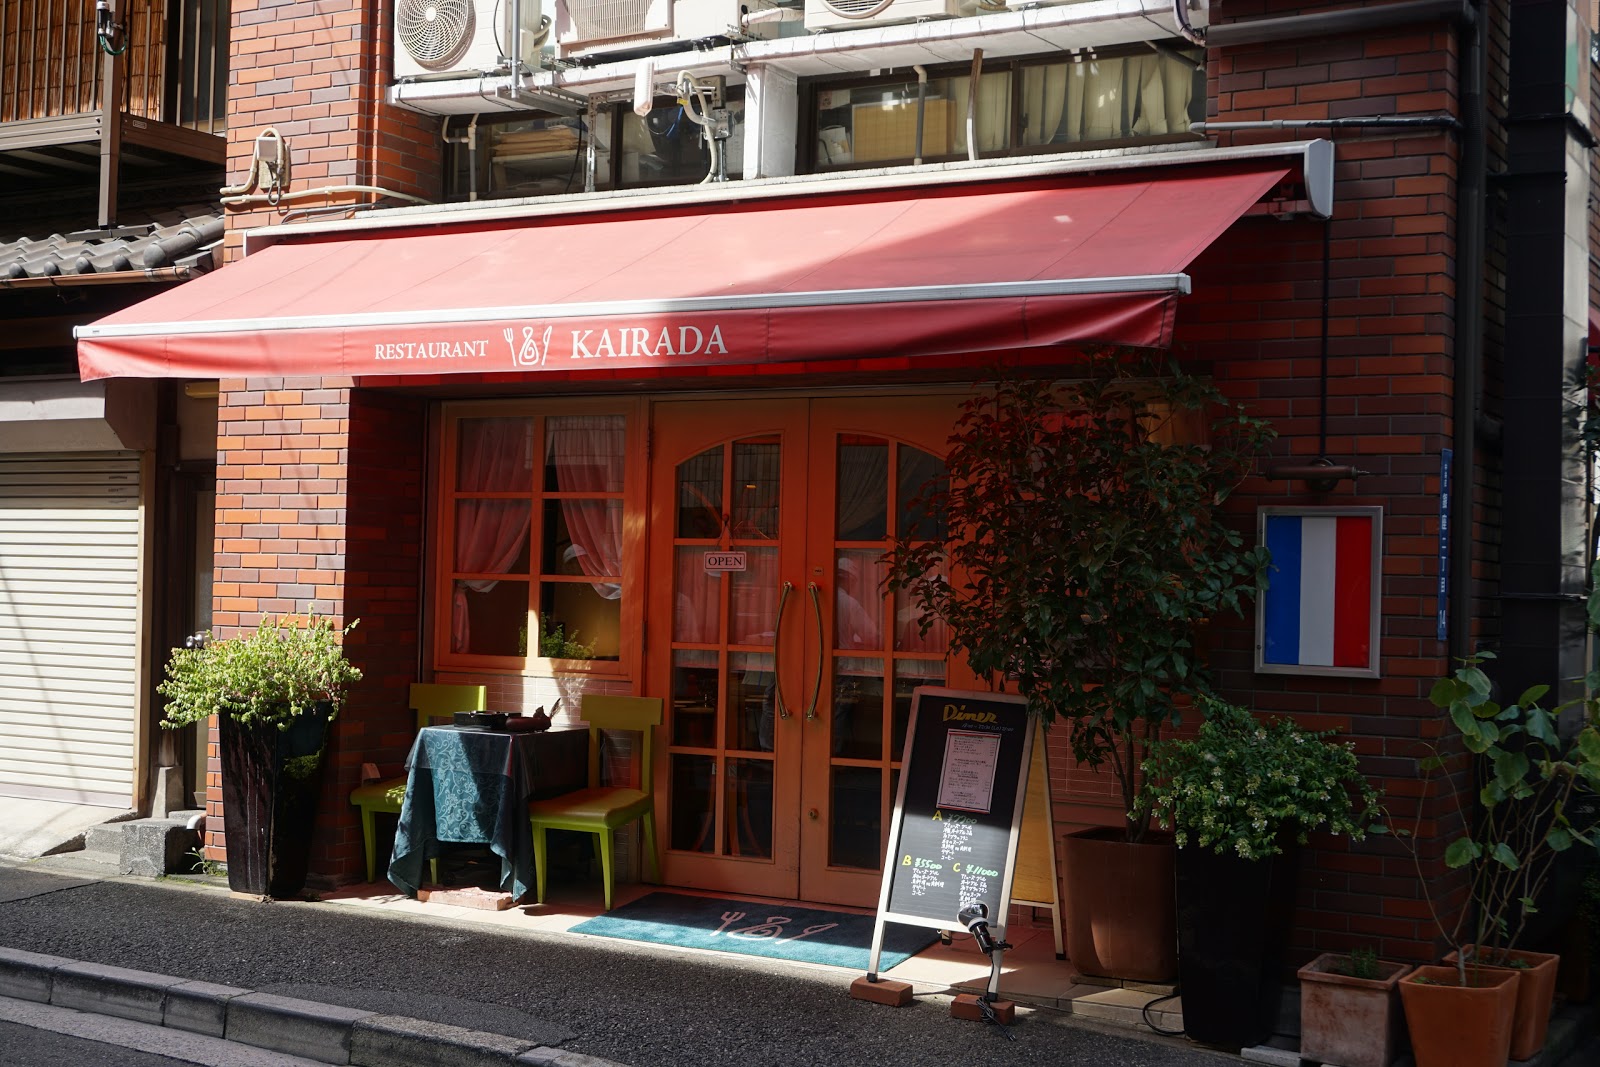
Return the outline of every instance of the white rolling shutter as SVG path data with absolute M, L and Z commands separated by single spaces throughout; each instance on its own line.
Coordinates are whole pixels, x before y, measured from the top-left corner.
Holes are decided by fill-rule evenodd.
M 132 801 L 137 694 L 136 682 L 140 512 L 139 457 L 134 452 L 0 453 L 0 794 L 124 807 Z

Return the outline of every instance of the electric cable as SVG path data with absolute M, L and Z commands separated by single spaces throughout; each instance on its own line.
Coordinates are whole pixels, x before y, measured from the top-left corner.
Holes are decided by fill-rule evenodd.
M 1184 1028 L 1174 1029 L 1167 1029 L 1156 1024 L 1151 1018 L 1150 1011 L 1156 1005 L 1181 997 L 1181 989 L 1171 994 L 1155 998 L 1144 1005 L 1141 1009 L 1141 1017 L 1146 1026 L 1156 1033 L 1163 1036 L 1183 1036 L 1186 1032 Z

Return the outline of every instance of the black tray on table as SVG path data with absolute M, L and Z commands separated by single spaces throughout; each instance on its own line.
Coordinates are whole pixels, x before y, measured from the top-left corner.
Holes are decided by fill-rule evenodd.
M 453 716 L 453 725 L 461 729 L 486 730 L 502 731 L 506 728 L 508 714 L 503 712 L 499 713 L 480 711 L 471 711 L 467 712 L 456 712 Z

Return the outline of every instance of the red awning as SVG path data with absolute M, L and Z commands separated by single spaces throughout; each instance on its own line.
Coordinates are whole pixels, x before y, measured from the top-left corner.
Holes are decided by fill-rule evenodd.
M 1169 344 L 1174 300 L 1189 289 L 1183 268 L 1289 172 L 1282 162 L 1261 162 L 956 189 L 947 187 L 628 211 L 614 206 L 586 214 L 521 220 L 514 226 L 459 226 L 287 240 L 78 330 L 81 376 L 247 377 L 616 369 L 894 356 L 975 355 L 1072 343 Z

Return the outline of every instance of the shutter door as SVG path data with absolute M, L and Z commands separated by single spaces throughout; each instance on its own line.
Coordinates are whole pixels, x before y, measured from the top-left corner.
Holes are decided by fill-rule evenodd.
M 138 454 L 133 452 L 0 454 L 0 795 L 127 807 L 132 801 L 135 734 L 140 511 Z

